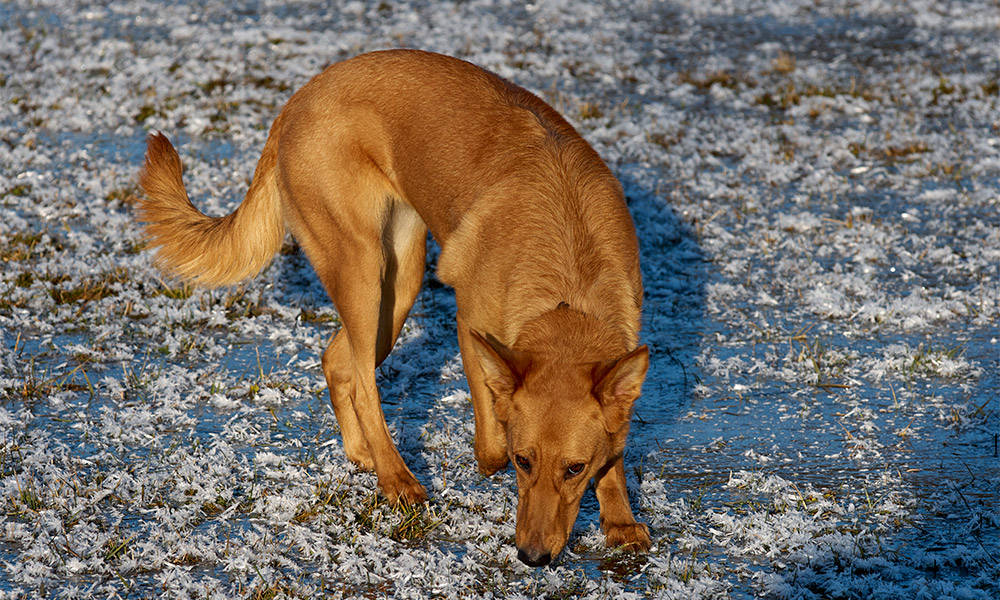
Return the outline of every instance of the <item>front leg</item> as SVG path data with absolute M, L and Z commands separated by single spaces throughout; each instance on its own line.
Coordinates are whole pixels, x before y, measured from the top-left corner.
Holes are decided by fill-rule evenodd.
M 646 551 L 651 547 L 651 541 L 648 527 L 644 524 L 636 522 L 631 509 L 627 492 L 623 460 L 623 456 L 619 455 L 595 476 L 595 489 L 600 507 L 600 525 L 606 536 L 606 547 L 622 547 L 634 551 Z
M 486 385 L 470 329 L 460 315 L 457 319 L 459 344 L 474 411 L 475 421 L 474 452 L 481 474 L 491 475 L 505 467 L 508 461 L 505 432 L 494 411 L 492 394 Z

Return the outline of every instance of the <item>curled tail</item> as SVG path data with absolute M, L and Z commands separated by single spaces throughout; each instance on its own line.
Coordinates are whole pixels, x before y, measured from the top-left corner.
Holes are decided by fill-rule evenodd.
M 152 246 L 158 247 L 156 262 L 160 268 L 185 280 L 209 287 L 231 284 L 255 275 L 265 267 L 281 246 L 285 231 L 276 179 L 276 135 L 273 127 L 255 171 L 251 185 L 243 202 L 231 214 L 221 217 L 211 217 L 200 212 L 189 200 L 182 179 L 182 166 L 178 153 L 162 133 L 151 133 L 148 138 L 144 165 L 139 176 L 139 183 L 145 194 L 139 205 L 140 218 L 145 224 L 145 232 Z

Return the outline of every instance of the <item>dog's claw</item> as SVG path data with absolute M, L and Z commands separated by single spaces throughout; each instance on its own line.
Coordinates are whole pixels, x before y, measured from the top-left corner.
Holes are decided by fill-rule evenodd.
M 622 547 L 624 549 L 635 552 L 646 552 L 651 546 L 651 540 L 648 527 L 644 524 L 640 523 L 628 523 L 630 524 L 612 525 L 605 526 L 606 544 L 608 548 Z

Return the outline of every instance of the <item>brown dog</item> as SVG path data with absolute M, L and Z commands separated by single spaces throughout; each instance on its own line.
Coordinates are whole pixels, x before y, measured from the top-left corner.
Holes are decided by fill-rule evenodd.
M 514 460 L 519 490 L 516 535 L 519 559 L 530 565 L 545 565 L 566 543 L 588 481 L 594 479 L 607 545 L 646 549 L 651 545 L 647 527 L 635 521 L 628 501 L 622 457 L 632 408 L 648 369 L 648 348 L 637 347 L 642 294 L 636 238 L 620 185 L 596 153 L 558 113 L 531 93 L 465 61 L 420 51 L 400 50 L 365 54 L 329 67 L 294 94 L 273 124 L 245 200 L 231 215 L 210 218 L 194 208 L 185 193 L 179 156 L 164 135 L 151 134 L 140 182 L 146 195 L 140 209 L 161 267 L 185 279 L 209 286 L 230 284 L 259 273 L 280 247 L 287 228 L 301 244 L 339 312 L 343 326 L 323 354 L 322 363 L 347 456 L 362 468 L 375 469 L 382 492 L 393 501 L 422 502 L 427 495 L 396 450 L 383 417 L 374 371 L 391 350 L 422 282 L 428 228 L 441 245 L 438 278 L 455 288 L 459 342 L 475 413 L 475 455 L 482 473 L 492 474 Z

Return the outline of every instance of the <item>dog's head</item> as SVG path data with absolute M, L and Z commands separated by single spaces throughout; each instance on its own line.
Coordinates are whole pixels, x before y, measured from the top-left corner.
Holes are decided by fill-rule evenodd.
M 639 395 L 649 362 L 648 350 L 645 345 L 614 359 L 589 362 L 566 361 L 566 355 L 558 352 L 535 353 L 506 348 L 494 339 L 475 334 L 486 385 L 493 394 L 495 414 L 505 429 L 509 457 L 516 470 L 519 497 L 515 539 L 519 559 L 531 566 L 545 565 L 564 548 L 576 519 L 581 499 L 589 481 L 608 467 L 623 451 L 633 404 Z

